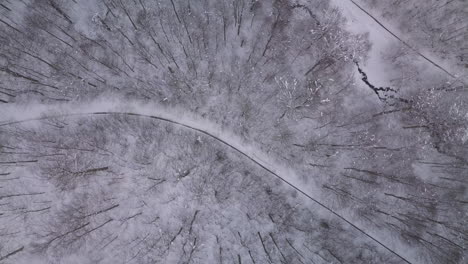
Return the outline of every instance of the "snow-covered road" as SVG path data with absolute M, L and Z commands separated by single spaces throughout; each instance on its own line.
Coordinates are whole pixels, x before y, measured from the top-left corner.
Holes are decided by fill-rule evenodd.
M 448 61 L 444 61 L 436 57 L 428 51 L 420 49 L 412 43 L 409 43 L 397 28 L 386 21 L 384 26 L 381 24 L 383 19 L 379 18 L 376 14 L 368 14 L 369 11 L 364 9 L 364 5 L 358 1 L 352 0 L 331 0 L 332 4 L 339 8 L 347 20 L 346 29 L 351 32 L 357 34 L 367 34 L 371 45 L 371 49 L 368 54 L 368 58 L 362 66 L 364 70 L 368 75 L 371 82 L 377 86 L 391 86 L 391 81 L 393 72 L 392 68 L 383 56 L 385 51 L 394 44 L 406 46 L 415 52 L 418 56 L 418 61 L 412 61 L 415 63 L 421 63 L 432 66 L 427 68 L 431 71 L 435 70 L 443 72 L 452 78 L 459 79 L 466 83 L 466 77 L 456 69 L 453 68 Z
M 347 217 L 347 212 L 337 212 L 320 201 L 321 190 L 313 184 L 305 184 L 298 176 L 293 169 L 266 154 L 253 142 L 246 142 L 236 135 L 214 123 L 183 110 L 166 108 L 161 106 L 134 101 L 127 101 L 103 99 L 87 103 L 68 103 L 52 105 L 40 104 L 20 105 L 8 104 L 0 109 L 3 114 L 0 121 L 0 127 L 29 122 L 44 120 L 51 118 L 108 115 L 109 116 L 116 115 L 149 118 L 173 124 L 202 134 L 212 138 L 235 151 L 283 182 L 303 195 L 305 204 L 312 202 L 354 228 L 371 240 L 397 256 L 406 263 L 411 263 L 393 249 L 395 245 L 389 245 L 383 235 L 369 230 Z

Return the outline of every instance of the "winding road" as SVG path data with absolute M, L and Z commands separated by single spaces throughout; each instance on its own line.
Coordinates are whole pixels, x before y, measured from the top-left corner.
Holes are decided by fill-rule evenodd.
M 310 191 L 304 189 L 301 185 L 299 179 L 292 169 L 282 165 L 277 161 L 273 160 L 252 143 L 247 144 L 242 142 L 240 138 L 224 130 L 217 125 L 198 117 L 187 115 L 177 115 L 178 110 L 162 109 L 155 110 L 155 106 L 137 106 L 134 101 L 132 111 L 115 111 L 116 105 L 100 107 L 101 111 L 86 112 L 76 111 L 69 109 L 65 110 L 62 105 L 60 108 L 52 105 L 38 105 L 36 110 L 32 107 L 28 107 L 28 110 L 33 113 L 31 117 L 26 119 L 18 119 L 18 116 L 11 116 L 9 121 L 0 122 L 0 127 L 29 122 L 44 120 L 54 118 L 96 116 L 132 116 L 142 118 L 147 118 L 165 122 L 194 131 L 209 137 L 232 149 L 287 185 L 300 193 L 305 197 L 348 224 L 368 238 L 373 241 L 399 258 L 406 263 L 411 263 L 409 260 L 392 249 L 383 242 L 376 238 L 376 235 L 366 231 L 361 227 L 325 204 L 314 198 Z M 97 105 L 106 105 L 98 103 L 92 106 L 82 106 L 79 108 L 90 109 L 95 109 Z M 20 112 L 12 110 L 15 107 L 10 107 L 7 113 Z M 65 111 L 67 113 L 59 114 L 47 114 Z M 122 105 L 117 104 L 120 110 Z

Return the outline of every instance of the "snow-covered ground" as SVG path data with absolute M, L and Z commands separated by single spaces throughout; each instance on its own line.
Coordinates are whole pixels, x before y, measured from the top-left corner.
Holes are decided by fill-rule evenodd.
M 428 71 L 428 75 L 435 71 L 440 72 L 444 71 L 431 64 L 432 62 L 440 66 L 451 74 L 462 80 L 466 81 L 468 74 L 461 69 L 454 67 L 450 61 L 438 58 L 429 51 L 418 47 L 417 43 L 409 43 L 407 39 L 395 25 L 393 21 L 387 21 L 371 9 L 367 10 L 365 5 L 359 1 L 354 1 L 356 4 L 349 0 L 332 0 L 331 2 L 342 11 L 342 13 L 347 20 L 347 30 L 356 34 L 368 34 L 368 38 L 371 44 L 371 49 L 368 54 L 368 58 L 362 66 L 369 78 L 371 83 L 377 86 L 391 86 L 391 79 L 395 77 L 392 67 L 389 62 L 385 59 L 384 55 L 387 49 L 394 45 L 406 46 L 402 42 L 375 21 L 372 17 L 367 14 L 356 5 L 357 4 L 368 11 L 374 17 L 384 24 L 387 29 L 411 46 L 415 54 L 420 53 L 416 57 L 416 62 L 413 58 L 413 63 L 421 65 L 420 70 L 423 75 L 422 70 Z
M 347 30 L 355 34 L 368 34 L 368 37 L 371 44 L 371 49 L 368 54 L 368 58 L 362 66 L 364 70 L 368 75 L 371 83 L 377 86 L 390 86 L 390 78 L 388 74 L 391 69 L 385 62 L 382 56 L 384 51 L 388 48 L 389 45 L 397 42 L 397 40 L 387 32 L 370 17 L 348 0 L 332 0 L 332 3 L 338 7 L 347 20 Z

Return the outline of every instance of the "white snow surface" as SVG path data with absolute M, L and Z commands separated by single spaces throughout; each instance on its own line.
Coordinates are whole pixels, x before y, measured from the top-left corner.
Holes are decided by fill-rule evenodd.
M 361 66 L 368 75 L 371 82 L 377 86 L 390 86 L 390 79 L 387 73 L 392 70 L 386 65 L 382 56 L 384 51 L 388 48 L 390 44 L 394 44 L 398 41 L 370 17 L 348 0 L 332 0 L 331 2 L 340 9 L 343 15 L 347 20 L 346 29 L 352 33 L 357 34 L 368 34 L 368 37 L 371 44 L 371 49 L 368 54 L 368 58 L 365 63 Z

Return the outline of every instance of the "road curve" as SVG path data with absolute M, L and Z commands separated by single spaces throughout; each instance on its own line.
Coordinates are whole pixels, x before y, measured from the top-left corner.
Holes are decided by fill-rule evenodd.
M 268 162 L 266 161 L 271 160 L 267 155 L 257 148 L 252 148 L 252 144 L 243 144 L 240 139 L 230 133 L 228 133 L 215 125 L 204 120 L 192 120 L 193 116 L 189 119 L 182 117 L 178 120 L 176 115 L 170 113 L 176 111 L 158 111 L 156 115 L 153 107 L 151 110 L 152 114 L 148 113 L 148 109 L 141 111 L 136 110 L 130 111 L 115 111 L 108 107 L 104 107 L 103 111 L 81 112 L 75 112 L 68 110 L 68 112 L 61 114 L 55 114 L 47 115 L 48 112 L 55 112 L 58 110 L 51 107 L 40 106 L 41 111 L 33 111 L 35 116 L 25 119 L 21 119 L 13 117 L 11 121 L 0 122 L 0 127 L 8 126 L 27 122 L 44 120 L 52 118 L 56 118 L 93 116 L 132 116 L 142 118 L 147 118 L 165 122 L 194 131 L 207 136 L 232 149 L 287 185 L 300 193 L 305 197 L 329 212 L 351 226 L 359 232 L 399 258 L 406 263 L 411 263 L 408 259 L 401 255 L 361 227 L 347 219 L 347 218 L 313 197 L 312 194 L 303 188 L 299 187 L 299 179 L 291 169 L 280 165 L 276 161 Z M 9 109 L 11 114 L 11 111 L 14 107 Z M 59 111 L 65 111 L 61 108 Z

